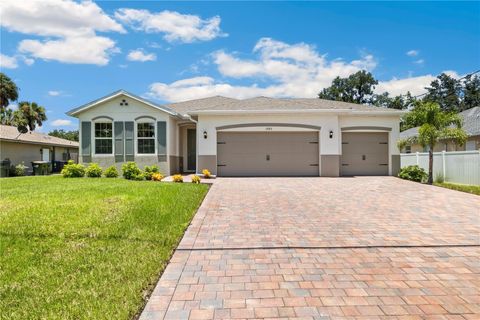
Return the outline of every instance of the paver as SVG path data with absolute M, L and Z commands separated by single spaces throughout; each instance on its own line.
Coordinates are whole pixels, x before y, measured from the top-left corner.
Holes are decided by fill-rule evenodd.
M 360 178 L 287 178 L 217 179 L 161 278 L 140 319 L 172 319 L 176 318 L 205 319 L 252 319 L 380 319 L 384 318 L 407 319 L 480 319 L 480 197 L 444 189 L 404 181 L 391 177 L 364 177 Z

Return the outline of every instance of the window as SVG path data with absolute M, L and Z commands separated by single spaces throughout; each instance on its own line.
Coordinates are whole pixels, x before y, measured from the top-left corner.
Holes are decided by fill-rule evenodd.
M 112 145 L 113 145 L 112 140 L 113 135 L 112 134 L 112 122 L 106 123 L 95 123 L 95 154 L 113 154 Z
M 154 123 L 137 123 L 137 153 L 142 154 L 155 154 L 155 128 Z
M 411 146 L 407 146 L 405 147 L 406 153 L 411 153 Z

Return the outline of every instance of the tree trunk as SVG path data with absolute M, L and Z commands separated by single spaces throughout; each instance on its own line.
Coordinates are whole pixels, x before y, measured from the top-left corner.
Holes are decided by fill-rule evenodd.
M 433 185 L 433 146 L 430 146 L 429 151 L 429 166 L 428 179 L 427 183 L 431 185 L 432 183 Z

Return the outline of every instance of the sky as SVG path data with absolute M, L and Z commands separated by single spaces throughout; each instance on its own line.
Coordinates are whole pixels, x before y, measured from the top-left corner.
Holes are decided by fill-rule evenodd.
M 220 95 L 238 98 L 261 96 L 280 97 L 314 97 L 337 76 L 345 77 L 360 70 L 368 70 L 379 80 L 376 93 L 387 91 L 394 95 L 407 93 L 421 94 L 432 80 L 443 71 L 458 77 L 480 69 L 480 2 L 188 2 L 120 1 L 0 0 L 0 70 L 12 79 L 20 89 L 19 101 L 35 101 L 46 108 L 48 120 L 40 130 L 46 132 L 55 129 L 77 129 L 77 120 L 64 114 L 69 110 L 118 90 L 123 89 L 158 103 L 165 103 Z

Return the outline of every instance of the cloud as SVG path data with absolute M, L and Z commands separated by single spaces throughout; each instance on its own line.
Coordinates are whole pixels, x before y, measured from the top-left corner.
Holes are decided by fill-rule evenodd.
M 123 26 L 104 13 L 98 5 L 91 1 L 76 2 L 68 0 L 64 1 L 56 0 L 30 1 L 27 2 L 8 0 L 0 2 L 0 7 L 2 14 L 1 26 L 10 31 L 45 37 L 44 39 L 34 40 L 29 39 L 21 41 L 18 48 L 20 52 L 29 54 L 33 57 L 48 60 L 54 60 L 65 63 L 75 63 L 104 65 L 108 63 L 111 54 L 118 51 L 113 40 L 109 38 L 95 35 L 97 31 L 104 32 L 116 32 L 125 33 Z M 32 62 L 30 57 L 25 63 Z
M 68 126 L 72 126 L 73 125 L 71 120 L 63 119 L 57 119 L 52 121 L 51 121 L 50 125 L 54 127 Z
M 163 33 L 165 41 L 172 42 L 177 41 L 187 43 L 198 41 L 208 41 L 221 36 L 227 36 L 220 29 L 220 24 L 221 20 L 218 15 L 208 19 L 203 19 L 195 15 L 181 14 L 177 12 L 167 10 L 159 12 L 153 13 L 147 10 L 143 10 L 123 8 L 115 11 L 115 18 L 134 29 L 144 31 L 150 33 Z
M 238 98 L 245 98 L 262 95 L 276 97 L 315 97 L 322 88 L 328 87 L 336 76 L 345 77 L 362 69 L 373 70 L 377 63 L 372 55 L 365 55 L 355 60 L 347 62 L 340 59 L 327 60 L 326 55 L 319 54 L 315 47 L 304 43 L 289 44 L 269 38 L 261 38 L 253 48 L 254 59 L 243 59 L 233 54 L 222 51 L 217 51 L 211 54 L 213 62 L 222 76 L 236 80 L 251 81 L 248 85 L 234 85 L 219 81 L 207 76 L 184 79 L 169 84 L 163 83 L 153 83 L 150 87 L 149 95 L 162 100 L 173 101 L 178 101 L 215 95 L 223 95 Z M 268 85 L 260 86 L 258 82 L 264 83 L 268 81 Z
M 425 59 L 417 59 L 419 60 L 415 60 L 413 63 L 420 65 L 423 65 L 425 61 L 423 60 Z
M 0 53 L 0 67 L 3 68 L 10 69 L 14 69 L 18 67 L 18 63 L 16 57 L 12 56 L 8 56 Z
M 127 56 L 127 60 L 134 61 L 146 62 L 147 61 L 155 61 L 156 59 L 156 55 L 153 53 L 147 53 L 142 50 L 144 49 L 137 49 L 129 52 L 129 53 Z
M 415 57 L 418 56 L 419 52 L 418 50 L 410 50 L 406 52 L 406 55 L 411 57 Z
M 61 91 L 51 90 L 52 91 L 48 91 L 48 95 L 51 96 L 57 96 L 61 95 Z
M 394 78 L 388 81 L 383 81 L 378 84 L 374 92 L 378 93 L 389 92 L 393 96 L 405 94 L 409 91 L 413 96 L 417 95 L 422 94 L 426 92 L 425 87 L 428 87 L 432 81 L 436 79 L 436 76 L 429 74 L 420 76 L 401 79 Z M 459 78 L 460 77 L 456 72 L 452 71 L 445 71 L 443 72 L 455 78 Z

